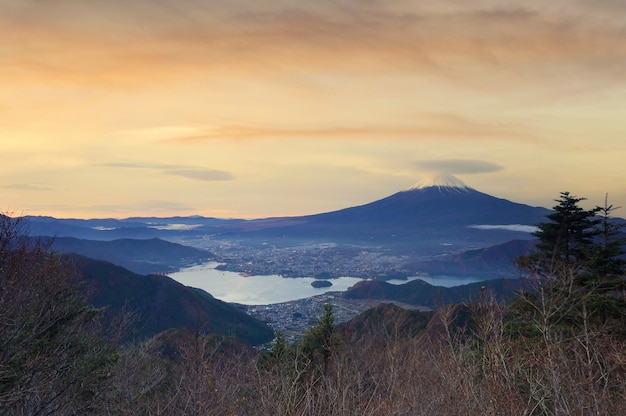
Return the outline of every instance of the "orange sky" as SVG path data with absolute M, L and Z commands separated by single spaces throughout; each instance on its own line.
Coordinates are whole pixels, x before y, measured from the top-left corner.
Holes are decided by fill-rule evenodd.
M 626 2 L 605 0 L 437 1 L 318 0 L 314 1 L 162 0 L 0 0 L 0 184 L 5 212 L 63 217 L 106 217 L 192 215 L 247 218 L 318 213 L 369 202 L 407 188 L 433 170 L 453 173 L 478 190 L 514 201 L 551 207 L 561 191 L 588 198 L 590 206 L 603 203 L 605 192 L 613 204 L 626 207 Z

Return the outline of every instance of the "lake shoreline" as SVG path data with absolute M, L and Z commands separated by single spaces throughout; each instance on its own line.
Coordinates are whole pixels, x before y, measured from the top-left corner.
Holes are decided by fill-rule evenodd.
M 248 305 L 274 304 L 298 300 L 324 294 L 328 292 L 344 292 L 356 283 L 367 279 L 352 277 L 341 277 L 329 279 L 333 284 L 329 287 L 316 288 L 311 286 L 312 281 L 320 280 L 313 277 L 304 277 L 296 278 L 277 275 L 250 275 L 218 269 L 220 263 L 212 261 L 183 269 L 175 273 L 170 274 L 169 277 L 186 286 L 202 289 L 216 298 L 226 302 Z M 472 283 L 484 280 L 476 278 L 463 278 L 448 276 L 415 276 L 405 280 L 395 279 L 385 281 L 391 284 L 403 284 L 413 280 L 420 279 L 432 285 L 449 287 Z

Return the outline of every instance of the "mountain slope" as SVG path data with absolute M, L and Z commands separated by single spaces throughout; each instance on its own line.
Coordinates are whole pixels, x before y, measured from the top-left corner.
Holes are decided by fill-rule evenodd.
M 531 251 L 536 244 L 536 240 L 512 240 L 503 244 L 465 251 L 458 254 L 453 254 L 442 256 L 432 259 L 410 261 L 403 264 L 402 268 L 411 274 L 422 273 L 433 275 L 444 275 L 461 276 L 482 277 L 486 280 L 500 277 L 513 278 L 520 274 L 515 264 L 515 260 Z
M 171 272 L 186 266 L 207 261 L 215 257 L 212 253 L 155 238 L 143 240 L 135 239 L 122 239 L 106 241 L 87 240 L 70 237 L 58 237 L 51 240 L 51 249 L 61 253 L 74 253 L 94 259 L 108 261 L 126 268 L 136 273 L 143 274 L 162 272 Z
M 534 225 L 545 220 L 548 209 L 521 204 L 488 195 L 454 181 L 452 185 L 432 185 L 415 187 L 367 204 L 326 213 L 306 216 L 265 220 L 262 227 L 255 221 L 237 224 L 236 228 L 248 237 L 327 239 L 373 245 L 385 244 L 394 247 L 404 246 L 424 249 L 430 245 L 435 253 L 441 250 L 440 244 L 458 245 L 457 250 L 500 244 L 513 239 L 532 239 L 530 231 Z
M 222 226 L 233 223 L 243 222 L 246 220 L 226 219 L 219 219 L 194 215 L 186 217 L 167 217 L 161 218 L 151 217 L 119 219 L 108 218 L 92 219 L 60 219 L 44 216 L 26 216 L 21 218 L 27 225 L 30 235 L 35 236 L 68 237 L 105 241 L 117 239 L 143 239 L 172 237 L 173 238 L 184 236 L 203 234 L 213 232 L 213 226 Z
M 336 331 L 341 334 L 342 338 L 351 345 L 379 343 L 384 343 L 389 336 L 396 338 L 405 338 L 414 337 L 426 330 L 427 325 L 433 314 L 432 312 L 425 312 L 417 310 L 408 310 L 391 303 L 378 305 L 365 311 L 349 321 L 337 325 Z
M 110 321 L 124 311 L 129 312 L 135 319 L 127 330 L 136 338 L 142 339 L 168 329 L 185 327 L 191 330 L 239 337 L 254 345 L 266 342 L 273 338 L 273 332 L 265 323 L 251 317 L 236 307 L 214 298 L 209 294 L 201 290 L 187 287 L 166 276 L 140 275 L 108 262 L 90 259 L 82 256 L 72 255 L 68 258 L 82 270 L 88 302 L 96 307 L 105 308 L 105 320 Z
M 490 224 L 490 225 L 519 224 L 535 225 L 538 220 L 543 220 L 549 210 L 516 203 L 480 192 L 466 185 L 459 179 L 451 175 L 440 175 L 433 178 L 423 180 L 407 190 L 398 192 L 386 198 L 363 205 L 323 214 L 308 217 L 316 221 L 347 222 L 359 222 L 382 223 L 400 227 L 412 226 L 446 226 L 459 225 L 464 226 Z
M 381 281 L 373 280 L 359 282 L 345 292 L 344 297 L 351 299 L 368 299 L 391 300 L 413 305 L 435 308 L 445 304 L 459 303 L 467 301 L 480 299 L 483 294 L 483 290 L 490 290 L 498 300 L 502 300 L 513 295 L 514 291 L 522 288 L 522 281 L 518 279 L 497 279 L 448 288 L 439 286 L 434 286 L 420 279 L 399 285 L 395 285 Z

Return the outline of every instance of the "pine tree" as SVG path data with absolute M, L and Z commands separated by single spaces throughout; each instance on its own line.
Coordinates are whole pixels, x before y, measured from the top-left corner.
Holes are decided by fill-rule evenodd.
M 593 289 L 602 293 L 607 293 L 619 291 L 624 291 L 626 288 L 626 261 L 623 256 L 626 252 L 624 248 L 626 245 L 626 238 L 620 236 L 620 232 L 625 224 L 616 222 L 612 216 L 612 213 L 619 208 L 609 204 L 607 195 L 604 205 L 596 207 L 599 219 L 597 226 L 597 231 L 598 239 L 588 252 L 589 262 L 588 270 L 579 277 L 578 282 L 581 286 Z
M 520 318 L 516 322 L 523 333 L 530 336 L 537 330 L 545 335 L 572 333 L 583 326 L 603 324 L 609 319 L 620 324 L 626 314 L 626 303 L 615 294 L 624 288 L 624 260 L 619 257 L 623 252 L 624 240 L 618 237 L 620 226 L 612 220 L 611 214 L 616 208 L 606 202 L 604 207 L 585 210 L 578 205 L 584 198 L 573 197 L 567 192 L 563 192 L 553 213 L 547 216 L 550 221 L 538 225 L 538 230 L 534 235 L 540 239 L 534 252 L 518 259 L 517 263 L 527 274 L 535 285 L 531 290 L 521 291 L 518 298 L 512 301 L 510 310 Z
M 299 349 L 305 359 L 315 366 L 323 371 L 328 367 L 329 361 L 334 349 L 339 342 L 338 337 L 334 334 L 335 322 L 334 310 L 332 304 L 326 303 L 323 307 L 323 312 L 321 317 L 317 320 L 317 324 L 306 331 L 299 344 Z
M 588 211 L 580 207 L 579 203 L 586 199 L 571 196 L 569 192 L 562 192 L 557 205 L 553 207 L 554 212 L 546 217 L 551 221 L 538 224 L 538 229 L 533 235 L 539 239 L 535 252 L 518 260 L 518 264 L 524 269 L 546 281 L 550 281 L 567 279 L 572 273 L 591 266 L 591 260 L 588 253 L 593 252 L 594 240 L 598 233 L 596 226 L 601 222 L 596 217 L 599 207 Z
M 295 357 L 295 349 L 289 345 L 282 331 L 276 331 L 276 337 L 274 341 L 267 350 L 262 352 L 259 361 L 259 367 L 267 371 L 285 372 L 289 371 L 293 368 L 293 364 Z

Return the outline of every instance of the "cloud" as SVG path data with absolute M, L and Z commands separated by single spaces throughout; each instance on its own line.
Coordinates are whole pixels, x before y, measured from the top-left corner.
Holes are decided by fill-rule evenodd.
M 450 173 L 453 174 L 469 174 L 490 173 L 500 171 L 504 168 L 496 163 L 481 160 L 471 159 L 441 159 L 439 160 L 431 160 L 413 161 L 413 166 L 420 170 L 425 170 Z
M 179 168 L 181 166 L 160 163 L 156 163 L 150 162 L 151 163 L 139 162 L 108 162 L 99 164 L 99 166 L 111 167 L 118 168 L 141 169 L 162 169 L 162 170 Z
M 18 190 L 33 191 L 50 191 L 55 190 L 47 185 L 41 184 L 8 184 L 1 187 L 8 189 Z
M 235 178 L 231 173 L 224 171 L 219 170 L 203 169 L 170 169 L 163 171 L 167 174 L 192 179 L 204 181 L 220 181 L 231 180 Z
M 303 72 L 320 72 L 376 75 L 385 72 L 413 74 L 417 71 L 475 88 L 496 88 L 507 82 L 509 87 L 532 84 L 538 78 L 548 81 L 582 84 L 577 79 L 599 83 L 620 80 L 626 65 L 625 30 L 621 13 L 613 13 L 609 2 L 596 10 L 585 2 L 570 2 L 546 6 L 544 1 L 528 1 L 509 7 L 495 7 L 484 0 L 467 4 L 452 1 L 433 6 L 401 2 L 393 6 L 380 2 L 345 1 L 338 5 L 334 2 L 300 2 L 296 7 L 279 2 L 259 1 L 242 7 L 235 2 L 138 1 L 130 3 L 120 1 L 90 2 L 88 7 L 66 0 L 55 3 L 27 1 L 20 7 L 0 6 L 0 38 L 9 41 L 11 81 L 30 81 L 34 76 L 46 80 L 113 85 L 144 85 L 191 73 L 215 77 Z
M 472 120 L 456 114 L 448 113 L 418 113 L 410 116 L 410 120 L 403 123 L 388 124 L 377 124 L 373 123 L 354 125 L 347 124 L 324 127 L 314 126 L 273 125 L 249 123 L 235 123 L 194 128 L 193 134 L 187 134 L 182 131 L 177 134 L 173 129 L 167 138 L 155 138 L 156 142 L 168 144 L 192 144 L 205 142 L 217 139 L 227 139 L 240 140 L 269 138 L 273 139 L 328 138 L 332 139 L 341 138 L 378 138 L 382 137 L 391 138 L 428 139 L 438 138 L 461 139 L 473 139 L 524 140 L 538 142 L 543 140 L 534 136 L 525 126 L 502 123 L 489 123 Z
M 532 233 L 537 231 L 539 229 L 535 226 L 524 225 L 518 224 L 508 224 L 504 225 L 472 225 L 468 228 L 472 228 L 484 230 L 502 230 L 523 232 L 528 233 Z
M 111 162 L 99 164 L 101 166 L 117 168 L 140 169 L 147 169 L 158 170 L 165 174 L 182 177 L 195 180 L 206 181 L 222 181 L 235 179 L 232 173 L 226 171 L 199 167 L 187 166 L 159 163 L 129 162 Z

